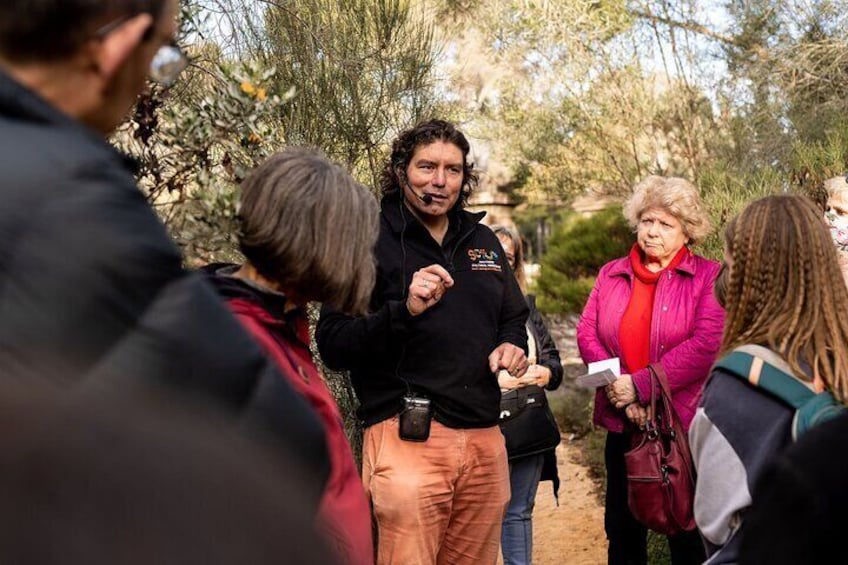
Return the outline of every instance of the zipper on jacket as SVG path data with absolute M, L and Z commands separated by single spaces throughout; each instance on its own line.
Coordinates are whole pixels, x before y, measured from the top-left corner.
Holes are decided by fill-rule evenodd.
M 454 269 L 454 258 L 459 246 L 473 234 L 477 228 L 479 224 L 474 224 L 470 231 L 460 237 L 454 247 L 449 257 L 445 254 L 445 258 L 447 262 L 448 270 L 451 273 Z

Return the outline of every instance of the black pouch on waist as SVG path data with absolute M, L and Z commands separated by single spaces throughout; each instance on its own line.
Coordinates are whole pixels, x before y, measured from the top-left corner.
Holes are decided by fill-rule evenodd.
M 405 396 L 403 400 L 404 404 L 399 417 L 399 435 L 402 440 L 408 441 L 423 442 L 427 440 L 429 436 L 432 413 L 431 401 L 426 398 L 415 396 Z

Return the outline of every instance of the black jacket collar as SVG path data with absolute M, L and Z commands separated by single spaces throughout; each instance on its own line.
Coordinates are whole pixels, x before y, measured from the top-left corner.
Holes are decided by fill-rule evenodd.
M 426 231 L 424 226 L 410 210 L 406 208 L 398 194 L 383 196 L 381 203 L 382 214 L 393 232 L 399 234 L 412 226 L 417 226 Z M 449 224 L 448 232 L 445 237 L 445 242 L 450 241 L 455 236 L 473 229 L 482 219 L 486 215 L 486 211 L 474 213 L 456 207 L 448 212 Z
M 138 163 L 135 159 L 116 150 L 102 135 L 75 119 L 63 113 L 45 100 L 38 94 L 15 80 L 0 69 L 0 116 L 70 130 L 76 134 L 85 138 L 91 143 L 112 154 L 124 164 L 133 174 L 137 174 L 139 167 Z

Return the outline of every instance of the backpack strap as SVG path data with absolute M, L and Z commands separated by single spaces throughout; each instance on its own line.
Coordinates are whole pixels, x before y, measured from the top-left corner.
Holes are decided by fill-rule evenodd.
M 845 407 L 837 402 L 829 390 L 817 394 L 812 383 L 798 378 L 784 360 L 772 351 L 764 347 L 756 345 L 745 345 L 738 348 L 718 361 L 714 366 L 722 369 L 727 373 L 747 381 L 754 386 L 763 389 L 795 409 L 792 424 L 792 439 L 796 440 L 812 427 L 837 416 L 845 411 Z
M 797 410 L 803 406 L 816 394 L 813 385 L 795 376 L 784 360 L 767 348 L 755 345 L 746 345 L 736 349 L 716 362 L 715 367 L 720 368 L 733 375 L 745 380 L 755 387 L 765 390 L 782 400 Z

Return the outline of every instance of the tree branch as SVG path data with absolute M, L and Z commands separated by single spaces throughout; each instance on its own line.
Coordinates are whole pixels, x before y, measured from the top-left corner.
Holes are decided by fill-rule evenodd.
M 634 17 L 647 20 L 653 23 L 658 23 L 692 32 L 714 40 L 727 45 L 731 45 L 737 47 L 743 47 L 734 37 L 721 34 L 712 30 L 704 25 L 692 20 L 677 20 L 672 18 L 661 16 L 645 11 L 638 9 L 630 9 L 629 12 Z

